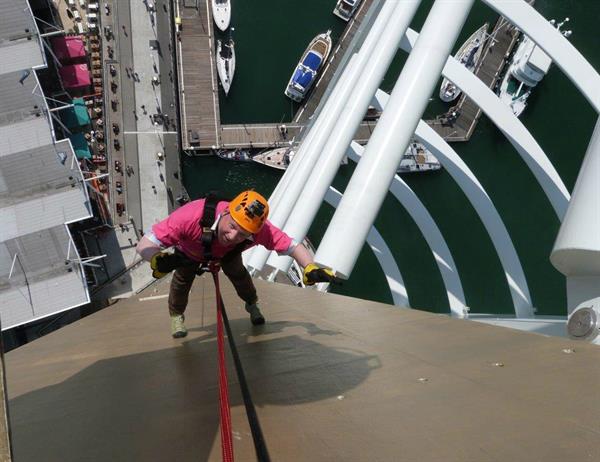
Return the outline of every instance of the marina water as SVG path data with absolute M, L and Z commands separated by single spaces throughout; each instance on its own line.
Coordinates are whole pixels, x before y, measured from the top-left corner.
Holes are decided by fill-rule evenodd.
M 232 32 L 236 47 L 236 72 L 228 99 L 220 98 L 222 123 L 288 123 L 298 106 L 282 94 L 302 51 L 315 35 L 331 28 L 334 43 L 343 32 L 345 24 L 331 13 L 336 1 L 307 0 L 303 3 L 270 0 L 262 2 L 233 2 Z M 451 144 L 476 176 L 491 198 L 510 234 L 524 269 L 534 305 L 538 314 L 564 315 L 566 311 L 565 280 L 549 263 L 549 257 L 560 223 L 541 188 L 516 151 L 499 130 L 483 115 L 469 143 Z M 513 314 L 512 302 L 504 274 L 494 247 L 478 216 L 460 189 L 445 171 L 424 175 L 403 175 L 404 179 L 424 203 L 442 232 L 456 263 L 471 312 Z M 521 119 L 546 153 L 568 189 L 572 191 L 597 115 L 575 87 L 554 63 L 545 79 L 534 90 Z M 374 225 L 390 247 L 402 274 L 412 307 L 442 313 L 449 311 L 446 293 L 434 257 L 418 229 L 406 211 L 388 194 Z M 282 175 L 281 171 L 250 163 L 229 162 L 213 157 L 189 157 L 182 155 L 185 186 L 193 199 L 216 188 L 231 195 L 245 188 L 253 188 L 269 196 Z M 600 13 L 600 3 L 595 0 L 537 0 L 535 7 L 545 18 L 561 20 L 568 16 L 573 34 L 569 39 L 596 70 L 600 69 L 597 24 Z M 350 279 L 333 292 L 351 296 L 390 303 L 392 299 L 385 278 L 371 250 L 365 245 Z M 497 15 L 481 2 L 476 2 L 455 46 L 454 51 L 484 22 L 495 23 Z M 324 203 L 309 233 L 309 237 L 317 245 L 334 211 Z M 380 88 L 390 92 L 407 55 L 400 50 Z M 437 86 L 423 119 L 445 112 L 449 106 L 439 101 Z M 353 171 L 352 163 L 340 169 L 333 186 L 343 191 Z M 418 32 L 433 2 L 424 0 L 411 26 Z

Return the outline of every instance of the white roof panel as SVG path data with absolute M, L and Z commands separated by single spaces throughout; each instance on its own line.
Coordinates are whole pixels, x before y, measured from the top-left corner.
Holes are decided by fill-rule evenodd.
M 0 156 L 10 155 L 14 153 L 44 146 L 53 143 L 50 127 L 47 119 L 44 116 L 37 118 L 10 125 L 0 126 Z
M 81 220 L 92 216 L 85 201 L 85 197 L 81 186 L 75 188 L 45 197 L 38 198 L 0 209 L 0 221 L 2 225 L 0 229 L 0 242 L 63 224 Z
M 0 243 L 0 300 L 0 314 L 3 330 L 60 312 L 89 302 L 87 286 L 79 263 L 67 260 L 67 258 L 76 259 L 77 255 L 66 226 L 62 225 Z
M 38 41 L 22 41 L 9 46 L 0 47 L 0 62 L 2 62 L 0 69 L 0 74 L 10 73 L 11 72 L 40 67 L 45 65 L 44 57 Z

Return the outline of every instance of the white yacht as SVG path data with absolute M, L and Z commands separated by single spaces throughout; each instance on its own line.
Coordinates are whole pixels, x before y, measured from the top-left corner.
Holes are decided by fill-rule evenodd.
M 304 98 L 315 81 L 318 73 L 323 64 L 328 58 L 332 46 L 331 35 L 331 30 L 326 31 L 328 32 L 317 35 L 310 43 L 304 52 L 291 77 L 284 93 L 294 101 L 299 102 Z
M 218 28 L 222 31 L 226 31 L 229 26 L 231 17 L 231 4 L 230 0 L 212 0 L 212 12 L 214 21 Z
M 255 155 L 252 159 L 253 161 L 276 169 L 285 170 L 288 166 L 293 158 L 295 153 L 292 146 L 285 146 L 260 153 Z
M 217 41 L 217 48 L 216 59 L 218 76 L 226 96 L 228 95 L 235 70 L 235 58 L 234 41 L 230 38 L 224 42 L 220 40 Z
M 440 170 L 441 169 L 441 165 L 437 158 L 419 142 L 413 140 L 410 144 L 402 158 L 398 167 L 397 173 L 416 173 Z
M 482 27 L 475 31 L 456 53 L 455 58 L 470 71 L 473 72 L 482 55 L 482 51 L 484 47 L 487 35 L 488 23 L 485 23 Z M 443 102 L 452 102 L 461 94 L 461 90 L 452 82 L 444 78 L 441 85 L 439 95 Z
M 500 85 L 499 94 L 500 99 L 508 105 L 517 117 L 523 112 L 527 104 L 527 100 L 533 88 L 541 81 L 548 71 L 552 63 L 551 59 L 535 42 L 523 33 L 523 37 L 512 59 L 508 69 Z M 562 25 L 570 19 L 567 18 L 556 26 L 559 30 Z M 571 36 L 571 31 L 566 31 L 562 34 L 566 37 Z M 550 23 L 554 24 L 554 19 Z
M 362 0 L 338 0 L 334 9 L 333 14 L 345 21 L 348 22 L 349 20 L 357 9 L 361 1 Z

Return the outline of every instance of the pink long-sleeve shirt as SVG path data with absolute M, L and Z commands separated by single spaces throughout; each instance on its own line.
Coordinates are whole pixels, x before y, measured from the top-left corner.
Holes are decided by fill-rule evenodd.
M 200 222 L 203 215 L 205 199 L 200 199 L 191 202 L 181 207 L 169 215 L 165 220 L 153 225 L 152 230 L 153 235 L 163 246 L 168 247 L 174 246 L 183 252 L 188 257 L 199 262 L 203 261 L 203 246 L 201 242 L 202 232 Z M 270 250 L 283 254 L 289 254 L 294 248 L 295 244 L 289 236 L 267 220 L 259 233 L 253 236 L 253 243 L 248 245 L 248 248 L 257 245 L 261 245 Z M 212 243 L 212 253 L 214 258 L 221 258 L 236 246 L 222 246 L 215 237 Z M 227 209 L 229 202 L 222 201 L 217 204 L 216 213 L 217 217 Z

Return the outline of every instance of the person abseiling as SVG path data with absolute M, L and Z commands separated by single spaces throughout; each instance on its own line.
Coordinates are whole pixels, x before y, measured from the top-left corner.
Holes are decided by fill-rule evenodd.
M 268 201 L 255 191 L 249 190 L 241 193 L 230 202 L 223 200 L 211 193 L 205 198 L 190 202 L 171 213 L 166 219 L 152 226 L 152 230 L 145 234 L 138 244 L 136 250 L 144 260 L 150 261 L 154 277 L 160 278 L 174 270 L 168 301 L 172 334 L 174 338 L 184 337 L 188 334 L 184 324 L 184 313 L 187 306 L 189 292 L 200 266 L 218 263 L 232 283 L 238 295 L 244 302 L 252 324 L 259 325 L 266 321 L 259 308 L 257 293 L 251 277 L 243 264 L 241 255 L 242 251 L 258 244 L 281 255 L 290 255 L 304 268 L 303 281 L 305 285 L 312 285 L 318 282 L 337 282 L 333 270 L 315 264 L 311 255 L 303 244 L 297 242 L 267 220 L 269 209 Z M 163 250 L 174 246 L 174 253 Z

